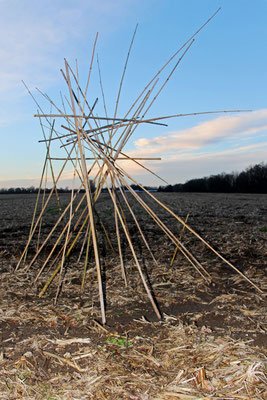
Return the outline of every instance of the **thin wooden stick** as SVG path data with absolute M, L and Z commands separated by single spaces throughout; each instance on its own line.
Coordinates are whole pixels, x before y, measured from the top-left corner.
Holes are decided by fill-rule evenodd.
M 123 157 L 118 157 L 117 160 L 122 161 L 134 161 L 138 160 L 143 161 L 159 161 L 163 159 L 160 157 L 133 157 L 125 156 Z M 86 157 L 85 160 L 104 160 L 107 158 L 105 157 Z M 66 158 L 60 157 L 48 157 L 49 160 L 58 160 L 62 161 L 68 159 L 65 157 Z M 75 160 L 75 158 L 69 158 L 69 160 Z M 81 158 L 78 159 L 81 160 Z M 121 154 L 123 154 L 122 152 Z
M 86 99 L 87 93 L 87 92 L 89 85 L 91 74 L 94 58 L 96 45 L 98 37 L 98 33 L 97 32 L 93 48 L 93 52 L 92 54 L 90 67 L 89 71 L 88 78 L 85 91 L 84 95 L 84 99 Z M 84 101 L 83 107 L 82 109 L 82 113 L 84 113 L 84 110 L 86 102 Z
M 172 267 L 178 251 L 179 250 L 179 246 L 177 246 L 174 252 L 170 265 L 170 267 Z M 183 234 L 185 229 L 185 225 L 183 225 L 182 230 L 180 234 L 179 241 L 183 240 L 182 239 Z M 185 224 L 186 224 L 188 220 L 189 216 L 189 214 L 187 214 L 185 221 L 184 220 Z
M 39 186 L 37 197 L 33 214 L 33 216 L 30 230 L 29 237 L 31 237 L 35 219 L 37 208 L 39 202 L 39 198 L 42 186 L 43 179 L 45 171 L 46 170 L 47 172 L 47 161 L 49 158 L 50 141 L 49 144 L 46 145 L 47 147 L 46 157 L 45 160 Z M 39 234 L 40 236 L 41 223 L 42 219 L 40 219 L 39 226 L 39 233 L 37 243 L 37 250 L 39 246 Z M 24 257 L 24 262 L 26 261 L 28 249 L 28 245 L 26 245 Z M 42 209 L 44 205 L 45 191 L 45 187 L 42 202 Z M 51 138 L 54 127 L 54 123 L 53 122 L 51 130 L 50 137 Z M 42 124 L 41 125 L 44 138 L 46 138 L 45 135 Z M 51 171 L 53 171 L 52 166 L 51 164 Z
M 158 117 L 144 120 L 140 120 L 136 118 L 129 119 L 125 118 L 104 117 L 96 116 L 86 116 L 84 113 L 84 119 L 87 120 L 94 119 L 92 120 L 102 121 L 102 120 L 122 122 L 122 123 L 127 122 L 133 122 L 137 124 L 145 123 L 163 126 L 169 126 L 163 123 L 159 123 L 155 122 L 159 119 L 163 119 L 170 118 L 173 116 L 163 117 Z M 55 118 L 59 117 L 68 118 L 74 118 L 76 117 L 72 114 L 62 113 L 58 114 L 34 114 L 33 117 L 43 117 L 48 118 L 46 117 Z M 109 128 L 115 125 L 113 124 L 109 124 L 111 125 L 106 125 L 102 127 L 99 127 L 96 129 Z M 180 114 L 176 116 L 179 116 L 196 115 L 199 113 L 192 113 L 188 114 Z M 91 129 L 85 131 L 88 133 L 92 132 L 91 131 Z M 119 125 L 122 126 L 128 126 L 126 125 Z M 249 110 L 244 110 L 247 111 Z
M 121 242 L 119 226 L 118 221 L 118 214 L 116 209 L 114 209 L 114 213 L 116 230 L 117 240 L 119 253 L 120 261 L 122 276 L 124 280 L 125 286 L 126 288 L 128 285 L 126 271 L 122 253 Z M 113 190 L 115 200 L 119 207 L 122 216 L 129 235 L 129 231 L 127 225 L 126 219 L 118 196 L 117 191 L 115 184 L 115 174 L 111 172 L 110 176 L 112 184 L 112 192 Z
M 122 276 L 124 280 L 125 287 L 129 286 L 128 285 L 127 279 L 124 262 L 122 253 L 121 242 L 119 227 L 118 220 L 118 214 L 116 208 L 114 211 L 115 225 L 116 229 L 117 241 L 119 253 L 120 261 Z
M 63 267 L 64 265 L 67 246 L 69 239 L 71 225 L 73 213 L 72 212 L 73 207 L 74 189 L 76 173 L 76 167 L 73 172 L 73 179 L 71 196 L 69 212 L 69 220 L 67 224 L 67 230 L 65 238 L 65 242 L 63 248 L 61 264 L 61 265 L 58 284 L 57 291 L 55 297 L 54 302 L 56 305 L 57 300 L 60 290 L 62 282 Z M 77 165 L 77 161 L 76 159 L 76 163 L 75 168 Z M 78 157 L 78 152 L 77 155 Z
M 45 197 L 46 189 L 47 185 L 47 181 L 48 165 L 47 166 L 45 176 L 43 192 L 41 205 L 42 209 L 44 207 Z M 38 233 L 37 237 L 36 250 L 38 250 L 39 246 L 41 233 L 42 223 L 42 219 L 41 217 L 39 224 Z
M 108 116 L 107 111 L 105 98 L 103 86 L 102 81 L 101 75 L 100 66 L 98 55 L 97 53 L 97 62 L 99 78 L 100 85 L 102 97 L 104 109 L 107 123 L 108 125 Z
M 32 235 L 34 224 L 35 219 L 39 202 L 40 192 L 41 194 L 42 185 L 43 181 L 47 166 L 47 153 L 46 156 L 45 161 L 44 163 L 40 181 L 38 191 L 34 209 L 33 214 L 30 230 L 27 243 L 25 248 L 24 251 L 23 258 L 25 264 L 26 261 L 28 252 L 28 248 L 32 237 Z
M 77 134 L 80 157 L 82 158 L 81 162 L 82 168 L 82 172 L 86 193 L 89 215 L 90 219 L 90 223 L 92 230 L 92 235 L 94 251 L 97 271 L 99 291 L 100 302 L 102 319 L 102 323 L 105 324 L 106 322 L 105 309 L 103 293 L 103 289 L 101 271 L 97 240 L 93 213 L 92 206 L 92 199 L 91 194 L 90 185 L 88 185 L 87 172 L 86 163 L 84 157 L 84 153 L 81 140 L 78 122 L 76 117 L 75 122 Z M 68 79 L 68 85 L 72 104 L 72 108 L 75 115 L 75 105 L 72 92 L 71 87 L 68 68 L 67 63 L 65 62 L 67 81 Z
M 84 250 L 85 244 L 86 243 L 87 243 L 88 236 L 90 227 L 90 220 L 88 224 L 88 225 L 86 229 L 86 230 L 82 244 L 79 256 L 78 257 L 77 262 L 78 264 L 81 260 L 82 255 Z
M 43 93 L 40 89 L 36 88 L 36 89 L 51 105 L 56 108 L 56 110 L 60 113 L 59 116 L 60 114 L 63 118 L 64 114 L 63 111 L 59 108 L 47 94 Z M 74 125 L 72 121 L 67 117 L 65 117 L 66 120 L 70 125 L 74 127 Z M 51 118 L 52 113 L 48 116 Z M 47 121 L 49 124 L 50 126 L 50 121 L 47 120 Z M 41 117 L 42 117 L 43 114 L 38 115 Z M 36 116 L 38 116 L 37 114 Z
M 87 265 L 88 265 L 89 253 L 90 244 L 92 235 L 91 234 L 91 226 L 90 228 L 87 243 L 86 251 L 86 255 L 84 263 L 84 268 L 82 280 L 81 286 L 81 290 L 83 290 L 85 282 L 86 277 Z M 90 226 L 90 221 L 89 224 L 88 226 Z
M 116 102 L 115 110 L 114 114 L 114 118 L 116 118 L 117 114 L 120 97 L 123 83 L 128 63 L 128 62 L 132 47 L 135 37 L 138 26 L 138 24 L 137 24 L 134 31 L 130 45 L 126 59 L 123 71 L 122 76 L 120 83 L 119 89 Z M 111 134 L 112 136 L 112 132 L 111 130 Z
M 116 179 L 118 183 L 120 190 L 120 191 L 125 202 L 131 214 L 138 229 L 143 241 L 149 252 L 155 264 L 158 265 L 158 264 L 151 250 L 145 237 L 138 221 L 127 199 L 123 185 L 119 176 L 117 176 Z
M 83 94 L 82 89 L 81 89 L 77 78 L 69 65 L 65 59 L 66 64 L 71 72 L 75 81 L 76 82 L 79 89 L 79 91 L 82 95 L 84 99 L 84 105 L 86 104 L 88 107 L 90 112 L 89 116 L 89 118 L 92 113 L 93 110 L 90 107 L 86 99 L 85 94 Z M 79 124 L 80 123 L 83 128 L 86 122 L 88 123 L 88 119 L 85 115 L 84 111 L 84 107 L 82 108 L 76 97 L 77 96 L 75 96 L 79 109 L 81 113 L 80 120 Z M 97 126 L 103 142 L 105 143 L 105 139 L 102 133 L 101 128 L 102 127 L 99 127 L 97 122 L 94 118 L 94 121 L 96 125 Z M 86 120 L 84 124 L 83 126 L 82 124 L 82 115 Z M 90 129 L 91 130 L 93 129 L 89 123 Z M 72 89 L 72 93 L 74 96 L 74 93 Z M 93 60 L 93 55 L 92 57 L 92 62 Z M 67 83 L 69 82 L 66 79 Z M 91 68 L 90 71 L 91 73 Z
M 55 187 L 55 193 L 57 201 L 59 212 L 60 214 L 62 211 L 60 201 L 57 189 L 55 182 L 55 177 L 53 168 L 52 164 L 52 160 L 50 156 L 50 151 L 51 141 L 54 129 L 55 121 L 54 119 L 53 122 L 51 125 L 50 136 L 49 135 L 48 143 L 46 143 L 47 151 L 47 158 L 49 161 L 50 168 L 52 180 Z M 45 138 L 45 134 L 43 125 L 41 119 L 39 119 L 41 127 L 44 136 Z

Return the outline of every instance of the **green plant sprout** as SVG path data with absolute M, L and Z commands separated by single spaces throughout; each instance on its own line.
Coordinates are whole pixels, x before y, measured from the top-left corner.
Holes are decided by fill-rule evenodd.
M 111 343 L 114 344 L 119 347 L 128 347 L 132 345 L 133 344 L 126 339 L 128 338 L 114 338 L 108 337 L 106 340 L 107 343 Z

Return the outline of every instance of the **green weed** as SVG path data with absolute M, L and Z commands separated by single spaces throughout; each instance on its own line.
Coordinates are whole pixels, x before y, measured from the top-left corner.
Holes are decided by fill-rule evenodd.
M 124 338 L 114 338 L 108 337 L 106 340 L 107 343 L 111 343 L 114 344 L 119 347 L 128 347 L 132 345 L 132 343 L 126 340 L 128 339 Z

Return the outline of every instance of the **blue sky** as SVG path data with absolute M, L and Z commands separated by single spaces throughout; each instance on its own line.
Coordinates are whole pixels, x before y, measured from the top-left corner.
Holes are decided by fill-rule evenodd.
M 35 2 L 31 0 L 0 0 L 0 133 L 1 137 L 0 178 L 0 187 L 37 186 L 45 154 L 45 145 L 37 142 L 42 136 L 38 120 L 33 118 L 37 108 L 20 81 L 25 81 L 42 106 L 48 111 L 47 105 L 42 97 L 34 88 L 37 87 L 59 102 L 59 92 L 66 89 L 60 70 L 64 63 L 64 57 L 73 65 L 78 58 L 81 83 L 86 81 L 95 34 L 99 32 L 97 47 L 108 110 L 112 116 L 124 63 L 135 26 L 139 24 L 124 82 L 118 115 L 123 116 L 126 111 L 145 85 L 164 63 L 218 8 L 223 8 L 199 35 L 150 111 L 148 117 L 153 117 L 202 111 L 240 109 L 253 111 L 249 113 L 199 116 L 168 120 L 168 127 L 150 125 L 138 128 L 127 146 L 127 152 L 133 156 L 144 156 L 162 157 L 161 161 L 149 162 L 145 164 L 170 183 L 184 182 L 189 179 L 224 172 L 239 171 L 252 164 L 267 161 L 267 1 L 216 0 L 103 0 L 98 2 L 90 0 L 62 0 Z M 130 172 L 140 183 L 157 185 L 162 184 L 139 168 L 128 166 Z M 89 99 L 95 99 L 100 93 L 96 64 L 92 76 L 94 83 L 90 86 Z

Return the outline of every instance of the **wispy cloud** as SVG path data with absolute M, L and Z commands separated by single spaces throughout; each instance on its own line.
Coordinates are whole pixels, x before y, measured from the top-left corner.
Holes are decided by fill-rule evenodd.
M 132 154 L 141 155 L 152 155 L 163 154 L 168 155 L 179 152 L 179 153 L 187 151 L 198 151 L 202 150 L 206 147 L 219 143 L 227 142 L 233 139 L 239 138 L 261 132 L 267 129 L 267 109 L 263 109 L 252 112 L 233 115 L 223 116 L 217 118 L 200 124 L 191 128 L 179 131 L 171 132 L 161 136 L 150 139 L 142 138 L 134 142 L 136 149 L 130 153 Z
M 174 154 L 168 157 L 163 156 L 161 161 L 145 162 L 144 164 L 161 177 L 171 183 L 182 183 L 190 179 L 203 177 L 224 172 L 228 173 L 234 171 L 239 172 L 252 165 L 267 161 L 267 141 L 264 143 L 239 147 L 239 148 L 213 152 L 188 152 L 178 155 Z M 141 168 L 137 170 L 136 166 L 129 164 L 127 171 L 142 183 L 148 185 L 165 185 L 161 181 Z
M 98 3 L 94 0 L 59 0 L 55 1 L 45 0 L 36 3 L 30 0 L 0 0 L 0 14 L 1 18 L 0 33 L 0 128 L 14 127 L 23 120 L 29 119 L 33 112 L 31 107 L 26 108 L 28 104 L 32 104 L 31 100 L 21 81 L 24 80 L 34 93 L 36 87 L 51 94 L 51 90 L 57 93 L 62 90 L 60 70 L 66 57 L 72 64 L 75 58 L 82 59 L 89 58 L 95 36 L 99 30 L 102 44 L 105 36 L 119 28 L 131 10 L 131 5 L 141 0 L 102 0 Z
M 0 57 L 1 61 L 0 72 L 0 92 L 12 96 L 12 90 L 18 89 L 21 79 L 29 80 L 38 86 L 48 82 L 55 73 L 55 66 L 67 56 L 78 41 L 85 40 L 96 33 L 98 29 L 106 30 L 108 26 L 111 30 L 117 24 L 107 24 L 108 19 L 113 18 L 117 19 L 127 12 L 127 7 L 134 1 L 130 0 L 117 0 L 113 1 L 105 0 L 98 2 L 91 0 L 78 0 L 74 2 L 69 0 L 52 2 L 48 0 L 44 0 L 36 7 L 33 1 L 7 0 L 1 0 L 0 5 L 1 22 L 0 27 Z
M 188 154 L 184 154 L 180 157 L 173 157 L 173 159 L 163 161 L 161 165 L 158 165 L 158 171 L 161 176 L 168 177 L 169 182 L 172 183 L 184 182 L 187 180 L 224 172 L 228 173 L 234 171 L 240 172 L 249 166 L 254 165 L 266 160 L 267 150 L 267 141 L 258 145 L 244 146 L 237 149 L 230 149 L 222 151 L 212 152 L 206 152 L 195 154 L 192 153 Z
M 140 139 L 134 142 L 135 147 L 128 153 L 131 157 L 159 156 L 163 157 L 161 161 L 148 161 L 143 164 L 171 183 L 183 182 L 189 179 L 215 174 L 223 172 L 240 171 L 252 164 L 256 164 L 263 161 L 267 162 L 267 134 L 265 138 L 263 133 L 267 132 L 267 109 L 262 109 L 247 113 L 218 117 L 214 119 L 197 125 L 191 128 L 179 131 L 169 132 L 163 136 L 155 137 L 151 139 L 145 138 Z M 127 171 L 136 176 L 143 182 L 147 184 L 161 184 L 156 179 L 135 164 L 129 163 Z M 127 168 L 124 162 L 123 167 Z

